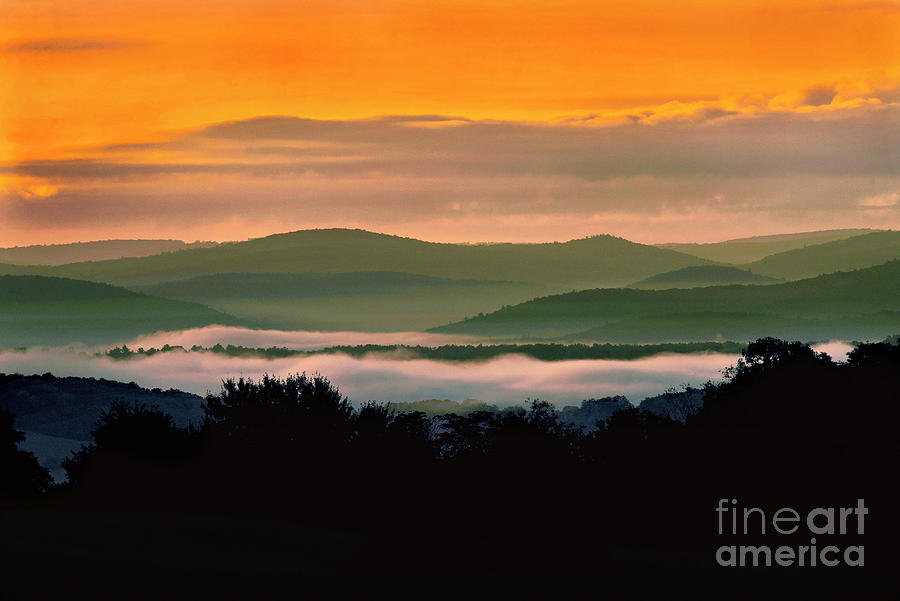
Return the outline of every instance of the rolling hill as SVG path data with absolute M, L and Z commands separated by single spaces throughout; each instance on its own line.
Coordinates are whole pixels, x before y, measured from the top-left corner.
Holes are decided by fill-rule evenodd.
M 674 243 L 660 244 L 655 246 L 685 253 L 713 261 L 736 264 L 749 263 L 773 254 L 870 233 L 874 231 L 870 229 L 842 229 L 833 230 L 740 238 L 716 243 Z
M 473 313 L 493 310 L 509 304 L 525 301 L 548 290 L 542 286 L 511 282 L 484 280 L 457 280 L 395 272 L 358 272 L 333 274 L 291 274 L 235 273 L 210 275 L 141 287 L 136 289 L 156 296 L 198 302 L 247 320 L 257 325 L 271 328 L 376 331 L 419 330 L 462 318 Z
M 299 299 L 303 298 L 405 293 L 431 288 L 443 290 L 456 287 L 489 286 L 520 288 L 524 284 L 512 282 L 483 280 L 456 280 L 396 272 L 383 272 L 379 271 L 331 274 L 304 273 L 298 274 L 242 273 L 227 273 L 210 275 L 134 288 L 140 291 L 155 295 L 189 300 L 210 299 L 245 299 L 249 297 L 264 299 Z
M 246 241 L 138 257 L 52 265 L 0 265 L 0 273 L 74 279 L 127 287 L 158 298 L 206 305 L 207 317 L 192 312 L 190 319 L 173 308 L 168 314 L 181 316 L 173 321 L 153 317 L 144 328 L 175 328 L 211 320 L 233 319 L 250 326 L 292 329 L 380 331 L 422 330 L 461 320 L 468 315 L 491 312 L 545 295 L 575 290 L 634 286 L 633 293 L 670 288 L 721 287 L 725 284 L 773 284 L 774 278 L 797 279 L 840 270 L 873 266 L 900 255 L 900 232 L 884 231 L 860 234 L 857 229 L 789 235 L 725 242 L 770 248 L 779 244 L 803 244 L 833 236 L 852 236 L 779 253 L 742 267 L 726 266 L 667 249 L 633 243 L 613 236 L 596 236 L 562 243 L 469 245 L 434 243 L 358 230 L 333 229 L 299 231 Z M 655 318 L 685 312 L 719 314 L 768 314 L 782 316 L 792 297 L 757 297 L 755 293 L 714 300 L 698 297 L 673 298 L 661 304 L 612 290 L 604 303 L 621 303 L 624 313 L 612 313 L 600 322 L 589 312 L 574 312 L 559 324 L 551 324 L 545 315 L 536 321 L 548 327 L 522 327 L 531 336 L 571 334 L 607 326 L 609 321 Z M 95 324 L 105 341 L 126 322 L 139 323 L 141 313 L 110 312 L 115 317 Z M 867 299 L 858 297 L 843 304 L 839 316 L 894 309 L 869 307 Z M 66 295 L 60 294 L 60 323 L 74 323 L 66 313 Z M 809 308 L 817 306 L 816 292 L 809 291 L 799 304 Z M 602 334 L 627 339 L 627 332 L 613 332 L 611 325 Z M 759 303 L 747 306 L 737 297 L 758 299 Z M 53 314 L 48 305 L 42 323 L 46 326 Z M 812 319 L 832 319 L 837 312 L 825 316 L 805 315 Z M 9 325 L 5 336 L 13 340 L 14 327 Z M 652 326 L 635 322 L 632 327 L 646 329 Z M 648 302 L 653 310 L 639 311 Z M 493 323 L 488 330 L 504 330 Z
M 112 342 L 160 330 L 171 330 L 216 324 L 237 325 L 241 322 L 233 317 L 199 304 L 159 298 L 104 284 L 61 278 L 37 276 L 8 276 L 0 276 L 0 348 L 79 342 L 89 343 Z
M 104 240 L 64 244 L 40 245 L 18 247 L 0 248 L 0 263 L 27 265 L 59 265 L 76 262 L 96 261 L 116 259 L 126 257 L 139 257 L 194 248 L 202 248 L 216 246 L 215 242 L 202 242 L 188 243 L 178 240 Z
M 664 340 L 673 341 L 723 338 L 745 340 L 755 336 L 757 324 L 765 335 L 780 335 L 800 320 L 808 320 L 809 330 L 827 338 L 830 330 L 839 331 L 843 337 L 870 326 L 876 331 L 874 335 L 882 337 L 893 332 L 900 324 L 900 260 L 878 266 L 849 272 L 841 272 L 793 282 L 763 286 L 722 286 L 686 289 L 652 290 L 620 289 L 596 289 L 539 298 L 492 313 L 433 329 L 434 332 L 489 336 L 563 337 L 583 340 L 643 342 Z M 721 323 L 733 323 L 727 335 L 714 329 Z
M 900 231 L 881 231 L 774 254 L 757 261 L 739 266 L 755 273 L 771 277 L 794 280 L 813 277 L 823 274 L 869 267 L 900 258 Z
M 721 265 L 707 265 L 705 266 L 692 266 L 673 271 L 658 274 L 632 284 L 629 288 L 652 289 L 683 288 L 736 284 L 772 284 L 782 280 L 759 275 L 739 268 Z
M 750 341 L 770 336 L 790 340 L 814 341 L 831 340 L 877 340 L 883 338 L 885 332 L 900 331 L 900 311 L 885 311 L 871 314 L 845 316 L 829 319 L 781 316 L 768 314 L 721 312 L 681 313 L 624 319 L 565 336 L 566 341 L 602 341 L 617 344 L 626 343 L 644 345 L 676 340 L 686 343 L 717 340 L 737 340 Z
M 658 273 L 692 265 L 710 264 L 707 260 L 670 250 L 635 243 L 611 236 L 598 236 L 561 243 L 464 245 L 435 243 L 357 230 L 332 229 L 298 231 L 241 242 L 145 257 L 32 268 L 29 273 L 94 281 L 124 286 L 140 286 L 221 273 L 333 273 L 389 271 L 453 279 L 514 281 L 540 285 L 558 291 L 600 286 L 621 286 Z

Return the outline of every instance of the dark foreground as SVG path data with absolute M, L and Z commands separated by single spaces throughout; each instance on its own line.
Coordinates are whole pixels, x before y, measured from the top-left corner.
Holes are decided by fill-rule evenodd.
M 623 588 L 632 599 L 664 596 L 889 599 L 897 598 L 897 472 L 900 345 L 862 345 L 842 365 L 799 344 L 768 339 L 752 344 L 723 383 L 706 387 L 703 406 L 683 422 L 633 410 L 618 412 L 601 429 L 587 433 L 562 423 L 550 406 L 535 402 L 528 410 L 428 418 L 422 414 L 398 414 L 373 403 L 354 410 L 325 379 L 315 378 L 229 383 L 206 402 L 207 422 L 198 429 L 179 428 L 161 412 L 135 405 L 114 405 L 96 425 L 93 444 L 65 465 L 71 484 L 27 495 L 28 483 L 41 489 L 40 474 L 10 469 L 0 521 L 2 576 L 0 590 L 11 598 L 228 598 L 303 597 L 325 584 L 334 592 L 414 589 L 422 597 L 460 588 L 469 596 L 541 591 L 556 596 L 619 596 Z M 760 547 L 789 548 L 793 565 L 752 566 L 767 559 Z M 795 522 L 771 520 L 789 510 L 797 513 L 796 528 L 786 535 Z M 745 533 L 742 510 L 752 508 Z M 754 546 L 754 553 L 740 554 L 740 546 Z M 736 556 L 720 550 L 734 544 Z M 18 495 L 10 483 L 18 473 Z

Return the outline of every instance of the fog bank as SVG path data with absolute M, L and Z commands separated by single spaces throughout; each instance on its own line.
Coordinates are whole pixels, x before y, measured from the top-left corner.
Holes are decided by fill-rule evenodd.
M 584 399 L 624 394 L 635 403 L 678 385 L 702 386 L 707 380 L 719 380 L 722 369 L 735 364 L 739 356 L 719 353 L 699 354 L 665 354 L 634 360 L 576 360 L 547 362 L 513 354 L 482 362 L 455 363 L 429 360 L 393 358 L 377 355 L 355 358 L 338 353 L 285 358 L 231 357 L 208 352 L 169 352 L 119 362 L 77 347 L 0 352 L 0 372 L 30 374 L 52 373 L 57 376 L 95 377 L 136 383 L 145 388 L 174 388 L 202 395 L 220 390 L 222 380 L 232 377 L 258 378 L 265 374 L 280 376 L 305 372 L 325 375 L 356 403 L 369 400 L 402 402 L 429 399 L 478 399 L 502 405 L 521 403 L 528 399 L 543 399 L 559 404 L 577 403 Z M 159 347 L 165 344 L 189 346 L 193 345 L 236 344 L 253 347 L 280 346 L 305 350 L 340 344 L 442 344 L 462 341 L 458 338 L 418 333 L 294 332 L 245 330 L 238 328 L 212 327 L 143 337 L 128 343 L 129 347 Z M 835 360 L 843 360 L 851 346 L 840 341 L 816 345 L 816 350 L 828 352 Z

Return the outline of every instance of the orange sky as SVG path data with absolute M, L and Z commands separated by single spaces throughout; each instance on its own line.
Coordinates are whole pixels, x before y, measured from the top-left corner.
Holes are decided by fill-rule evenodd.
M 129 0 L 3 0 L 0 7 L 0 159 L 7 175 L 0 172 L 0 194 L 36 202 L 74 184 L 20 173 L 11 167 L 23 162 L 96 156 L 96 146 L 164 141 L 208 124 L 272 115 L 345 120 L 387 115 L 439 114 L 474 119 L 559 123 L 569 117 L 596 115 L 612 124 L 638 110 L 653 110 L 656 117 L 689 115 L 708 108 L 745 114 L 850 110 L 862 103 L 886 105 L 896 101 L 879 90 L 895 90 L 900 80 L 900 3 L 893 1 L 686 0 L 568 1 L 437 1 Z M 108 235 L 108 229 L 83 224 L 78 232 L 13 226 L 14 214 L 0 233 L 17 244 L 57 236 Z M 393 230 L 455 240 L 461 233 L 443 232 L 434 214 L 417 225 L 397 219 Z M 156 225 L 118 224 L 124 235 L 192 233 Z M 835 91 L 828 103 L 804 101 L 818 85 Z M 231 215 L 214 227 L 217 236 L 229 237 L 229 223 L 244 224 L 240 215 Z M 364 216 L 322 218 L 321 223 L 367 225 Z M 141 162 L 170 161 L 173 154 L 160 150 L 140 155 Z M 197 175 L 192 187 L 223 184 L 211 175 Z M 512 227 L 497 238 L 536 238 L 540 233 L 520 234 Z M 222 160 L 199 152 L 190 161 Z M 859 193 L 894 194 L 892 182 L 884 189 Z M 278 213 L 264 216 L 273 223 L 286 222 Z M 158 193 L 145 181 L 151 203 Z M 389 219 L 374 224 L 390 230 Z M 565 224 L 552 234 L 565 237 Z M 235 238 L 245 225 L 233 225 Z

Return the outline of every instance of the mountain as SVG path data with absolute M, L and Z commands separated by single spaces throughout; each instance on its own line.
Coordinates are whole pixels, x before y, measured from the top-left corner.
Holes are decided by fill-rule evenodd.
M 198 302 L 267 328 L 373 331 L 394 331 L 419 330 L 462 318 L 469 314 L 497 309 L 505 305 L 524 301 L 549 290 L 539 285 L 489 280 L 458 280 L 405 273 L 373 271 L 331 274 L 304 273 L 300 274 L 239 273 L 217 274 L 135 288 L 156 296 Z
M 780 281 L 774 278 L 758 275 L 746 270 L 724 265 L 707 265 L 703 266 L 692 266 L 655 275 L 635 283 L 628 287 L 634 288 L 649 289 L 684 288 L 734 284 L 767 284 L 776 283 Z
M 102 240 L 104 241 L 81 242 L 65 244 L 40 245 L 4 248 L 0 248 L 0 263 L 27 265 L 59 265 L 76 262 L 96 261 L 116 259 L 126 257 L 140 257 L 195 248 L 203 248 L 217 246 L 216 242 L 200 242 L 188 243 L 178 240 Z
M 8 276 L 0 276 L 0 347 L 16 347 L 42 344 L 87 343 L 112 342 L 160 330 L 171 330 L 216 324 L 235 325 L 240 323 L 236 318 L 199 304 L 159 298 L 104 284 L 61 278 L 37 276 Z
M 739 266 L 755 273 L 772 277 L 793 280 L 813 277 L 827 273 L 864 268 L 900 258 L 900 231 L 881 231 L 863 235 L 774 254 L 757 261 Z
M 199 248 L 152 256 L 32 268 L 32 274 L 74 278 L 126 286 L 140 286 L 221 273 L 321 273 L 391 271 L 451 279 L 516 281 L 546 286 L 556 290 L 568 290 L 588 287 L 622 285 L 662 272 L 692 265 L 709 265 L 709 261 L 674 251 L 635 243 L 608 235 L 569 241 L 564 243 L 471 245 L 434 243 L 358 230 L 331 229 L 327 230 L 305 230 L 208 248 Z
M 491 313 L 433 329 L 433 332 L 490 336 L 564 337 L 568 339 L 629 342 L 672 341 L 723 338 L 741 341 L 755 336 L 758 328 L 763 335 L 778 335 L 804 323 L 824 337 L 831 331 L 840 331 L 843 337 L 856 331 L 883 336 L 892 332 L 900 322 L 900 260 L 878 266 L 849 272 L 841 272 L 793 282 L 763 286 L 738 285 L 666 290 L 596 289 L 539 298 Z M 727 334 L 716 329 L 724 323 L 733 324 Z
M 670 243 L 655 245 L 661 248 L 673 250 L 717 262 L 737 264 L 753 262 L 773 254 L 870 233 L 876 230 L 868 229 L 841 229 L 832 230 L 752 237 L 736 239 L 715 243 Z

